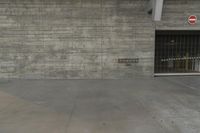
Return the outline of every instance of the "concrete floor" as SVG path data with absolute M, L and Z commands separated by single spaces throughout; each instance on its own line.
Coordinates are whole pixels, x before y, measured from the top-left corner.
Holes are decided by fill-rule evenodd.
M 163 78 L 138 78 L 131 80 L 0 80 L 0 133 L 200 133 L 200 77 L 165 77 Z

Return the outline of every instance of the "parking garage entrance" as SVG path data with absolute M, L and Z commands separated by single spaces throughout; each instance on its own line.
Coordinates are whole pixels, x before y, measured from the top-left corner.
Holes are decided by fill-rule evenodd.
M 192 74 L 190 75 L 200 74 L 200 31 L 188 31 L 178 30 L 172 31 L 168 30 L 166 31 L 162 30 L 158 30 L 157 32 L 156 30 L 155 47 L 155 75 L 187 75 Z

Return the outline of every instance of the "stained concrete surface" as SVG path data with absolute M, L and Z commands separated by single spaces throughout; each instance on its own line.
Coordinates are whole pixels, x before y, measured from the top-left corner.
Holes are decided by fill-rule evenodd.
M 150 76 L 154 71 L 155 39 L 155 30 L 200 30 L 200 24 L 199 20 L 195 25 L 191 26 L 187 21 L 189 16 L 193 14 L 200 18 L 200 0 L 165 0 L 163 10 L 162 21 L 156 22 L 152 21 L 152 15 L 148 14 L 147 11 L 149 0 L 0 0 L 0 78 L 33 79 L 131 79 L 138 76 L 145 75 Z M 118 63 L 118 59 L 139 59 L 138 63 L 127 64 L 125 63 Z
M 139 77 L 131 80 L 0 80 L 0 133 L 199 133 L 200 131 L 200 81 L 200 77 L 172 77 L 150 78 Z

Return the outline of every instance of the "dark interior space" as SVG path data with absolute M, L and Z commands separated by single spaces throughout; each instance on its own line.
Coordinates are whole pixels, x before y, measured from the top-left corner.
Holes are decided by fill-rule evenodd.
M 173 31 L 169 30 L 166 31 L 162 30 L 158 30 L 160 31 L 156 31 L 155 48 L 155 73 L 199 73 L 200 71 L 200 45 L 199 47 L 200 41 L 200 31 L 191 31 L 177 30 Z

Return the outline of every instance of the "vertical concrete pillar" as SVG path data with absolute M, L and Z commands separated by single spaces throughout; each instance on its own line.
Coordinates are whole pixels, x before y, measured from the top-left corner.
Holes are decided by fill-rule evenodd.
M 152 16 L 154 21 L 161 21 L 162 16 L 163 4 L 164 0 L 151 0 L 152 6 L 153 4 L 153 9 Z

